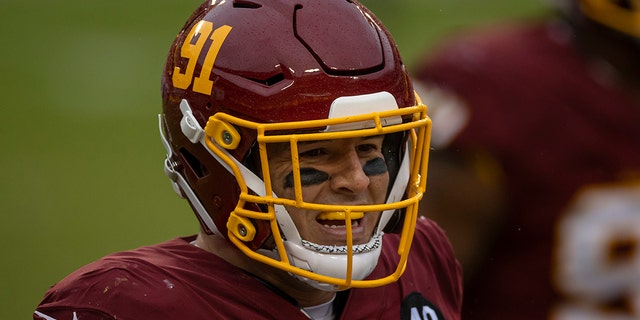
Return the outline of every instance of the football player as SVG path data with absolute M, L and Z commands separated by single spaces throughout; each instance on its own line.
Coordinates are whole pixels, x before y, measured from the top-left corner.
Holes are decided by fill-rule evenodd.
M 461 35 L 440 44 L 434 52 L 427 53 L 415 76 L 421 81 L 434 124 L 429 184 L 424 211 L 447 231 L 465 271 L 465 300 L 462 316 L 472 319 L 640 319 L 640 130 L 640 1 L 574 0 L 556 2 L 559 14 L 550 19 L 496 25 Z
M 370 11 L 353 0 L 239 0 L 231 1 L 206 1 L 191 15 L 171 46 L 162 78 L 163 111 L 158 120 L 161 137 L 167 153 L 163 168 L 176 192 L 187 200 L 201 224 L 199 234 L 111 255 L 78 269 L 50 289 L 34 313 L 34 319 L 458 319 L 461 303 L 461 270 L 446 236 L 434 222 L 418 216 L 418 204 L 425 190 L 431 122 L 413 87 L 390 34 Z

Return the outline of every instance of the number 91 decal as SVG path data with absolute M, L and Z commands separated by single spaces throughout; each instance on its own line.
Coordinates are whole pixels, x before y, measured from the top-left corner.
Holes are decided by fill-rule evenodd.
M 203 20 L 193 26 L 180 49 L 180 57 L 187 59 L 187 64 L 184 70 L 176 66 L 174 69 L 172 78 L 173 86 L 182 89 L 186 89 L 193 83 L 192 91 L 204 94 L 210 95 L 213 87 L 213 82 L 210 77 L 215 60 L 224 41 L 233 27 L 224 25 L 214 30 L 213 23 Z M 199 74 L 194 74 L 196 65 L 206 43 L 209 38 L 212 42 L 208 48 Z

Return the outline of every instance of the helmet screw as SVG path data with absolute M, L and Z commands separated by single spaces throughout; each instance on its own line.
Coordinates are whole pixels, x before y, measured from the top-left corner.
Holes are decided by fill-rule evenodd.
M 238 228 L 238 233 L 243 237 L 247 235 L 247 230 L 245 226 L 241 225 L 239 225 Z
M 224 131 L 222 134 L 222 138 L 225 143 L 227 144 L 231 144 L 233 142 L 233 138 L 231 134 L 227 131 Z

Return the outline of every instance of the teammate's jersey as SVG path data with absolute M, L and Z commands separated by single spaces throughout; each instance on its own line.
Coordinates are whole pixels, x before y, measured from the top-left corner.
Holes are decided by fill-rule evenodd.
M 640 185 L 632 181 L 640 172 L 640 105 L 631 94 L 616 87 L 614 78 L 596 63 L 589 63 L 574 50 L 567 40 L 571 36 L 552 26 L 539 24 L 530 26 L 506 26 L 465 35 L 445 45 L 418 71 L 417 78 L 432 87 L 438 86 L 454 93 L 469 110 L 458 114 L 467 116 L 438 132 L 438 118 L 434 117 L 434 139 L 444 142 L 450 150 L 486 150 L 499 161 L 505 174 L 509 208 L 507 220 L 491 250 L 465 289 L 463 319 L 544 319 L 554 312 L 557 319 L 608 319 L 615 314 L 624 319 L 640 319 Z
M 179 238 L 164 243 L 110 255 L 77 270 L 51 288 L 35 311 L 34 319 L 82 320 L 103 319 L 190 319 L 309 319 L 293 302 L 250 275 L 212 254 L 188 243 L 194 238 Z M 460 269 L 449 244 L 442 231 L 432 222 L 425 219 L 419 219 L 413 244 L 405 273 L 398 282 L 381 287 L 369 289 L 351 289 L 340 319 L 458 319 L 462 295 Z M 389 273 L 397 254 L 393 252 L 399 237 L 388 233 L 384 237 L 382 254 L 374 274 Z

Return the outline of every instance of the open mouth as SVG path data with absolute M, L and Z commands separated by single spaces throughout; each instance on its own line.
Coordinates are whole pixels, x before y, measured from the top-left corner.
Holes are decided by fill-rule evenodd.
M 347 213 L 343 212 L 325 212 L 320 214 L 316 218 L 317 222 L 325 227 L 330 228 L 345 228 L 346 226 Z M 350 212 L 351 224 L 352 227 L 357 227 L 361 224 L 361 220 L 364 216 L 364 212 Z

